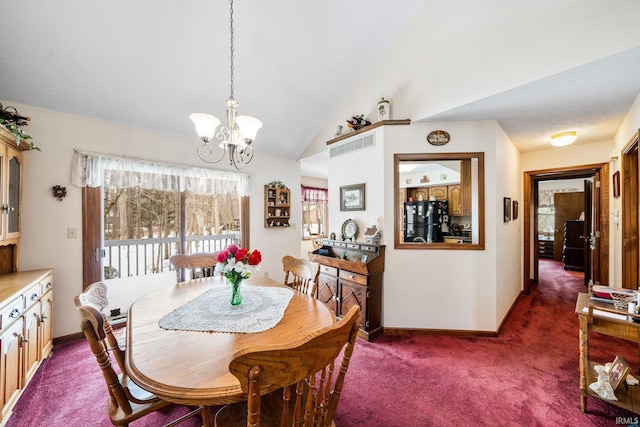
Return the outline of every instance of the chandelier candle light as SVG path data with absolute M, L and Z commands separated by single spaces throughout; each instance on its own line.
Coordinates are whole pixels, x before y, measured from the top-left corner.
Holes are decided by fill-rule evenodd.
M 261 253 L 257 250 L 250 251 L 232 244 L 218 254 L 217 259 L 216 270 L 225 276 L 227 282 L 232 286 L 231 305 L 239 305 L 242 301 L 242 297 L 240 291 L 240 285 L 243 280 L 249 278 L 256 271 L 260 269 Z
M 256 118 L 237 114 L 238 103 L 234 98 L 234 41 L 233 18 L 233 0 L 230 0 L 230 96 L 226 102 L 227 106 L 226 114 L 227 118 L 227 126 L 222 126 L 216 131 L 221 123 L 220 119 L 210 114 L 204 113 L 193 113 L 188 117 L 194 122 L 198 135 L 202 142 L 197 151 L 200 158 L 209 163 L 216 163 L 222 160 L 227 152 L 230 163 L 238 170 L 253 159 L 253 149 L 251 145 L 256 136 L 258 131 L 262 126 L 262 122 Z M 218 146 L 223 149 L 221 155 L 217 156 L 211 142 L 214 137 L 219 141 Z

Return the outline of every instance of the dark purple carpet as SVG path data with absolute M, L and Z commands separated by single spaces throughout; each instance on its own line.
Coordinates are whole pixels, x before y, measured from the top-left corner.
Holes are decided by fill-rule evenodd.
M 443 426 L 616 426 L 616 417 L 631 417 L 635 415 L 589 397 L 587 415 L 580 412 L 578 364 L 578 334 L 577 317 L 574 312 L 576 295 L 584 289 L 581 274 L 564 271 L 558 262 L 543 260 L 540 264 L 540 283 L 518 303 L 498 338 L 469 338 L 438 336 L 401 336 L 383 335 L 371 343 L 358 339 L 335 420 L 338 426 L 406 427 Z M 16 406 L 7 427 L 109 426 L 106 386 L 95 361 L 84 341 L 56 346 L 52 356 L 44 362 Z M 635 345 L 624 341 L 593 334 L 590 341 L 592 359 L 602 362 L 611 361 L 618 353 L 635 366 L 637 354 Z M 175 407 L 165 413 L 149 415 L 131 426 L 157 426 L 178 415 L 187 412 L 187 408 Z M 192 419 L 184 423 L 185 427 L 200 425 L 200 419 Z

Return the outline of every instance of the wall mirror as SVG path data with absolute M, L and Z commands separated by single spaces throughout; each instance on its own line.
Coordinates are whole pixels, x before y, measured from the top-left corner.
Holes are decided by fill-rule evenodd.
M 478 152 L 467 153 L 411 153 L 394 155 L 395 221 L 394 248 L 399 249 L 433 249 L 484 250 L 484 153 Z

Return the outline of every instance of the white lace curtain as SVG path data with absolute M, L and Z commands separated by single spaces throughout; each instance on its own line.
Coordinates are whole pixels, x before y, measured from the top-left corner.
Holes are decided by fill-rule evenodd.
M 112 188 L 125 188 L 138 187 L 166 191 L 176 191 L 181 192 L 186 190 L 196 194 L 229 194 L 241 196 L 249 196 L 248 175 L 240 173 L 223 171 L 155 161 L 147 159 L 135 158 L 75 150 L 72 166 L 72 184 L 81 187 L 86 186 Z

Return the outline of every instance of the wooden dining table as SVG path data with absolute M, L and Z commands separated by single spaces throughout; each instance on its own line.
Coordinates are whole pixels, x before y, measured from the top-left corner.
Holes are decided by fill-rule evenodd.
M 165 315 L 193 300 L 214 287 L 229 287 L 229 298 L 232 291 L 222 276 L 183 282 L 145 295 L 133 303 L 128 313 L 125 362 L 131 379 L 145 389 L 170 402 L 189 405 L 208 406 L 220 405 L 246 400 L 237 378 L 230 373 L 228 366 L 234 355 L 239 351 L 257 346 L 274 345 L 286 347 L 334 323 L 336 317 L 323 303 L 301 292 L 295 291 L 280 322 L 272 328 L 262 332 L 252 333 L 207 332 L 164 329 L 159 326 L 160 319 Z M 267 278 L 250 278 L 241 286 L 285 286 Z

